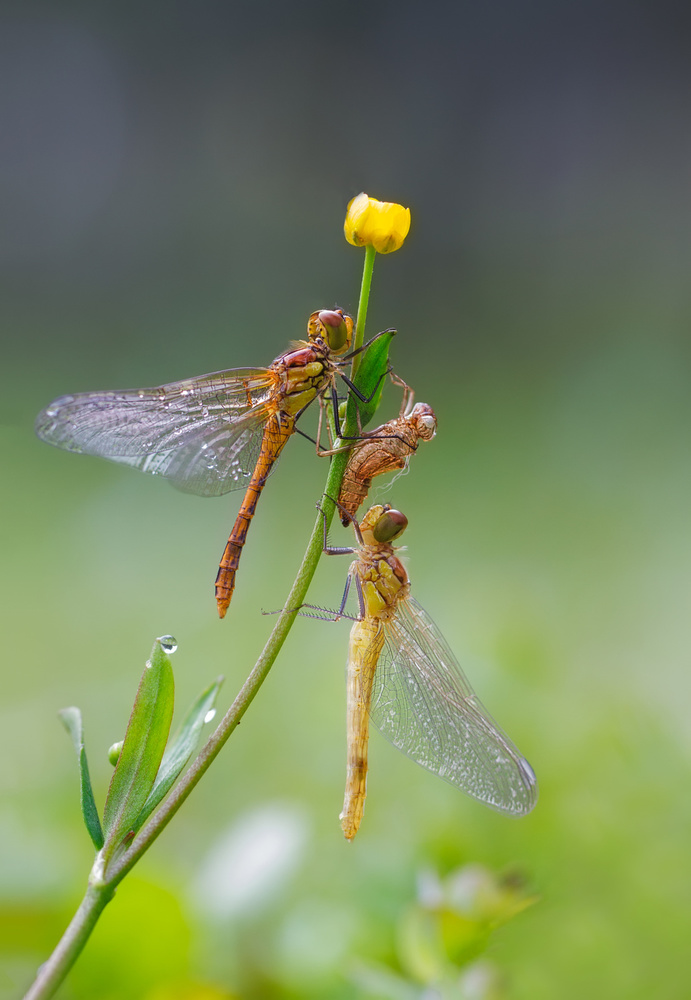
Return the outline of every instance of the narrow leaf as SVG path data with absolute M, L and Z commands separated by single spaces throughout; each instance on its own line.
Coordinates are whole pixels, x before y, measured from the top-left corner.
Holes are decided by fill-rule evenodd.
M 140 828 L 148 817 L 169 791 L 188 763 L 196 749 L 201 731 L 207 716 L 213 706 L 223 680 L 222 676 L 199 695 L 188 711 L 176 733 L 166 749 L 152 789 L 133 827 L 135 830 Z
M 363 429 L 372 419 L 379 405 L 389 366 L 388 354 L 392 339 L 396 335 L 396 330 L 387 330 L 378 336 L 365 351 L 354 381 L 356 386 L 363 395 L 368 398 L 368 402 L 363 402 L 350 393 L 348 398 L 349 416 L 351 409 L 356 408 L 360 415 L 360 425 Z
M 80 709 L 74 707 L 70 707 L 59 711 L 58 715 L 71 738 L 77 754 L 80 776 L 81 810 L 87 830 L 92 841 L 98 851 L 103 846 L 104 840 L 100 821 L 92 790 L 85 747 L 83 739 L 83 729 Z
M 106 839 L 104 852 L 107 859 L 131 831 L 154 784 L 168 736 L 173 712 L 174 690 L 173 674 L 169 656 L 162 650 L 161 641 L 157 640 L 144 670 L 134 703 L 120 755 L 112 777 L 104 809 L 104 827 Z

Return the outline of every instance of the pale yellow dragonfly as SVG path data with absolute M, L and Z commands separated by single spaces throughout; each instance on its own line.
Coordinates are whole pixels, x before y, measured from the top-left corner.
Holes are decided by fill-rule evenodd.
M 346 838 L 351 841 L 358 829 L 364 812 L 368 755 L 369 717 L 393 745 L 422 766 L 497 811 L 514 816 L 526 815 L 535 806 L 539 790 L 532 768 L 501 728 L 496 724 L 473 691 L 460 666 L 436 625 L 410 594 L 409 578 L 392 545 L 408 525 L 405 515 L 385 504 L 372 506 L 359 524 L 353 519 L 358 548 L 335 548 L 325 545 L 326 554 L 357 554 L 350 568 L 342 605 L 334 618 L 343 616 L 349 589 L 354 582 L 360 611 L 351 629 L 347 670 L 347 778 L 341 825 Z

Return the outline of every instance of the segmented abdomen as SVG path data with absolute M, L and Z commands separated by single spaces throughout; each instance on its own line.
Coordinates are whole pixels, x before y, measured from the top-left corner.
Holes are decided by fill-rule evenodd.
M 224 617 L 231 601 L 235 585 L 235 578 L 251 521 L 253 517 L 266 480 L 274 464 L 294 429 L 295 418 L 281 411 L 277 411 L 270 419 L 264 431 L 260 453 L 254 471 L 220 562 L 215 584 L 215 592 L 219 617 Z

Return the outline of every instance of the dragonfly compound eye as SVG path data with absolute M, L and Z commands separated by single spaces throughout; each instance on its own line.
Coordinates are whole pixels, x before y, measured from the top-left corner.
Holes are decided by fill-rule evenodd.
M 345 314 L 340 310 L 321 310 L 318 314 L 318 320 L 321 327 L 321 334 L 327 342 L 331 353 L 339 354 L 348 349 L 352 341 L 353 321 L 351 317 Z
M 383 544 L 390 543 L 401 535 L 407 526 L 408 520 L 406 516 L 399 511 L 391 509 L 382 514 L 377 521 L 372 530 L 372 534 L 377 542 Z

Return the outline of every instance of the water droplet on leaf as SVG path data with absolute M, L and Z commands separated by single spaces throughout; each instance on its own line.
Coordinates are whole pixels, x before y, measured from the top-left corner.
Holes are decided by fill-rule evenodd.
M 178 646 L 177 640 L 172 635 L 166 635 L 159 637 L 157 641 L 159 642 L 164 652 L 171 655 L 177 650 Z

